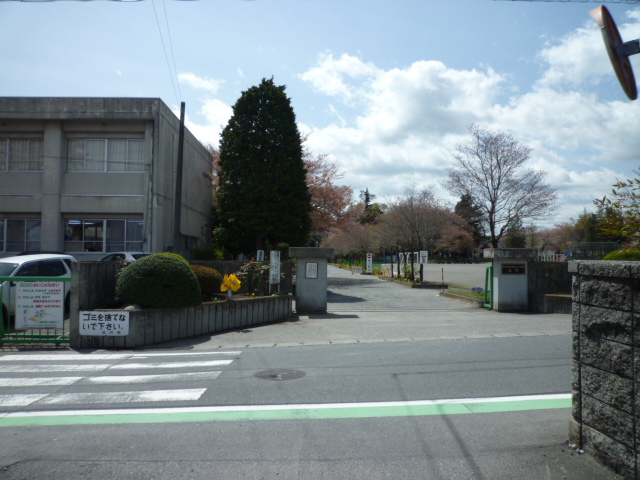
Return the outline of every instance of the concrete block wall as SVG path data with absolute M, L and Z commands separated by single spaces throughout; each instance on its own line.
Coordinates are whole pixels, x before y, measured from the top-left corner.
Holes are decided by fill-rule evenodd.
M 640 445 L 640 400 L 639 396 L 640 365 L 640 262 L 584 261 L 570 262 L 569 270 L 573 275 L 573 376 L 572 380 L 573 404 L 570 434 L 572 440 L 578 442 L 584 450 L 624 477 L 630 479 L 639 479 Z
M 71 336 L 71 348 L 127 349 L 134 348 L 180 339 L 285 320 L 292 317 L 293 297 L 288 295 L 283 296 L 261 297 L 229 301 L 206 303 L 194 307 L 166 309 L 141 309 L 129 311 L 130 318 L 129 335 L 108 337 L 102 336 L 82 336 L 77 332 Z

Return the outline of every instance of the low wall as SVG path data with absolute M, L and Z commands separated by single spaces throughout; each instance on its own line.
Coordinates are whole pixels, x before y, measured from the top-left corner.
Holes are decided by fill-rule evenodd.
M 572 380 L 573 404 L 570 437 L 586 451 L 628 479 L 638 479 L 640 444 L 640 388 L 640 262 L 588 261 L 572 261 L 569 270 L 574 275 L 573 286 L 573 376 Z
M 568 295 L 552 294 L 529 294 L 529 311 L 536 313 L 553 313 L 572 314 L 572 296 Z
M 104 336 L 82 336 L 77 331 L 71 337 L 71 348 L 101 348 L 130 349 L 180 339 L 285 320 L 291 317 L 293 313 L 292 309 L 293 297 L 288 295 L 279 296 L 252 298 L 229 301 L 206 303 L 194 307 L 184 308 L 143 309 L 129 310 L 130 318 L 129 335 L 108 337 Z
M 533 262 L 529 261 L 527 266 L 528 284 L 528 291 L 537 294 L 550 294 L 571 293 L 572 275 L 568 269 L 568 262 Z

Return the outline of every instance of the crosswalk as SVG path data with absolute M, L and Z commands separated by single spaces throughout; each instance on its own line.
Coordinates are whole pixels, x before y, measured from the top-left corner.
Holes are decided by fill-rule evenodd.
M 119 406 L 151 402 L 194 402 L 201 398 L 210 386 L 209 382 L 214 380 L 240 355 L 241 351 L 202 352 L 131 353 L 81 354 L 11 354 L 0 357 L 0 414 L 16 408 L 33 408 L 76 405 L 80 407 L 95 405 L 115 405 Z

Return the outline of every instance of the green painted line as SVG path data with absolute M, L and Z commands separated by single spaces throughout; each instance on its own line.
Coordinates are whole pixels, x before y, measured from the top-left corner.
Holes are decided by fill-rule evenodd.
M 124 413 L 118 410 L 108 411 L 39 412 L 33 413 L 25 412 L 0 415 L 0 427 L 18 427 L 113 424 L 185 423 L 231 421 L 306 420 L 372 418 L 422 416 L 497 413 L 533 410 L 571 408 L 572 402 L 569 395 L 534 397 L 507 397 L 503 400 L 499 399 L 481 399 L 428 402 L 408 402 L 357 404 L 309 405 L 262 407 L 200 407 L 176 409 L 128 410 Z

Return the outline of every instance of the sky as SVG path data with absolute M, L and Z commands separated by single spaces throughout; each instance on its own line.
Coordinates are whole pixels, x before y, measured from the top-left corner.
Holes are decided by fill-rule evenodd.
M 0 0 L 0 96 L 159 97 L 178 114 L 181 100 L 186 103 L 187 126 L 203 144 L 217 146 L 221 132 L 232 114 L 232 107 L 243 92 L 268 77 L 287 89 L 301 133 L 308 136 L 307 145 L 314 154 L 327 154 L 345 176 L 338 182 L 352 187 L 355 195 L 366 188 L 382 203 L 396 200 L 409 186 L 430 187 L 453 206 L 457 200 L 443 188 L 456 146 L 471 141 L 467 126 L 474 124 L 496 131 L 510 132 L 533 149 L 527 166 L 547 172 L 546 181 L 558 191 L 558 208 L 552 216 L 534 221 L 539 227 L 551 227 L 594 209 L 593 200 L 610 193 L 615 181 L 632 177 L 640 165 L 640 103 L 630 101 L 619 86 L 604 47 L 601 34 L 589 13 L 598 3 L 470 0 L 148 0 L 139 2 L 61 1 L 34 3 Z M 607 5 L 625 41 L 640 38 L 640 6 L 632 4 Z M 636 74 L 640 76 L 640 55 L 631 58 Z

